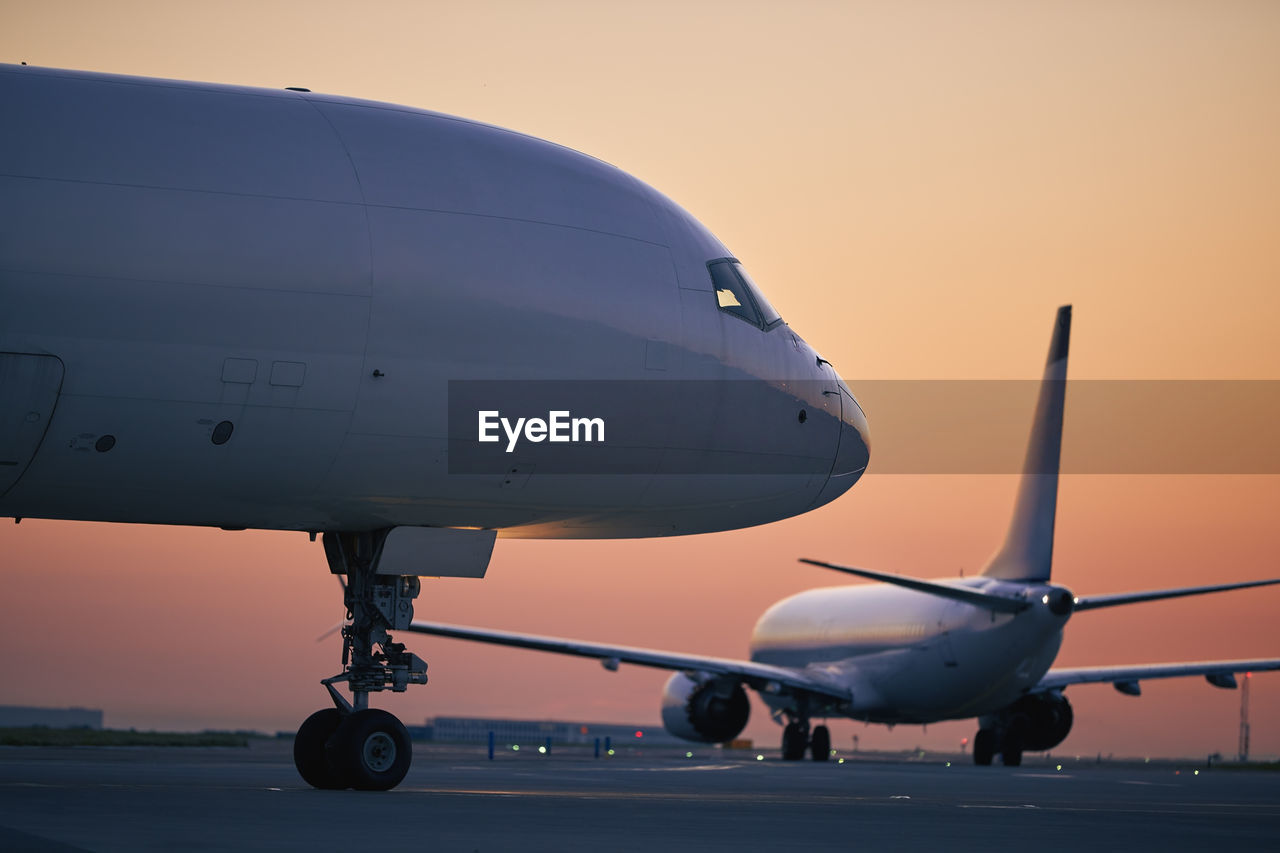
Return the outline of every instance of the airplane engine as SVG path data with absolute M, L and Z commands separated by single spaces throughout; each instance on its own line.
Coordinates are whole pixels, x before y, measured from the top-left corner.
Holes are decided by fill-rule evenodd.
M 1050 692 L 1025 696 L 1009 707 L 1005 713 L 1012 719 L 1020 719 L 1023 739 L 1023 748 L 1029 751 L 1044 751 L 1054 748 L 1066 738 L 1073 724 L 1073 712 L 1067 699 L 1060 693 Z
M 681 673 L 675 673 L 664 686 L 661 711 L 664 726 L 671 734 L 686 740 L 703 743 L 718 743 L 731 740 L 741 733 L 748 721 L 750 708 L 749 701 L 741 683 L 731 679 L 712 679 L 700 683 Z

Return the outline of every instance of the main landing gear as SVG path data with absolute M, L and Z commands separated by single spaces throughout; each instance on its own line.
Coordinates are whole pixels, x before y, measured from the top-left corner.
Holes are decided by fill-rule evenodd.
M 813 761 L 828 761 L 831 751 L 831 741 L 829 729 L 824 725 L 818 725 L 811 729 L 808 717 L 804 715 L 789 717 L 783 732 L 781 751 L 782 758 L 789 761 L 802 760 L 808 748 Z
M 319 789 L 389 790 L 399 784 L 407 773 L 413 756 L 410 738 L 405 727 L 392 713 L 368 707 L 368 694 L 389 689 L 403 693 L 409 685 L 427 683 L 427 664 L 394 641 L 387 630 L 407 628 L 413 617 L 413 601 L 419 595 L 420 583 L 416 576 L 378 575 L 377 567 L 387 530 L 364 533 L 324 533 L 323 542 L 331 572 L 347 575 L 344 594 L 348 623 L 343 628 L 342 672 L 322 681 L 336 707 L 316 711 L 302 725 L 295 736 L 294 757 L 297 770 L 306 782 Z M 349 701 L 333 686 L 346 681 L 352 696 Z
M 1003 731 L 992 728 L 982 728 L 975 734 L 973 753 L 975 765 L 988 766 L 992 764 L 994 756 L 997 752 L 1001 755 L 1002 763 L 1006 766 L 1021 766 L 1025 742 L 1023 727 L 1015 723 L 1005 727 Z

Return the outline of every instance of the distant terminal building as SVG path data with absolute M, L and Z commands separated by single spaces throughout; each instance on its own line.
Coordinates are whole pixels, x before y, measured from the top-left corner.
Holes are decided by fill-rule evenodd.
M 100 730 L 103 726 L 103 711 L 99 709 L 74 708 L 49 708 L 0 705 L 0 728 L 44 727 L 49 728 L 84 728 Z
M 549 737 L 554 744 L 593 744 L 596 738 L 609 738 L 614 745 L 677 746 L 686 742 L 671 735 L 660 725 L 622 725 L 618 724 L 545 720 L 516 720 L 512 719 L 439 716 L 425 720 L 424 739 L 442 742 L 469 743 L 487 743 L 490 731 L 494 733 L 495 741 L 500 744 L 541 744 Z

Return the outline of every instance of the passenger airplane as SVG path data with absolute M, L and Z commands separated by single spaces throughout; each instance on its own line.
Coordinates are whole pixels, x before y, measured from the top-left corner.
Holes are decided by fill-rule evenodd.
M 288 90 L 270 90 L 0 65 L 5 130 L 0 140 L 0 516 L 307 531 L 322 537 L 330 571 L 345 577 L 342 671 L 323 681 L 334 706 L 313 714 L 297 732 L 294 758 L 305 781 L 322 788 L 387 789 L 400 783 L 411 761 L 408 734 L 391 714 L 368 707 L 369 693 L 427 682 L 426 664 L 387 633 L 409 626 L 421 576 L 483 576 L 496 537 L 601 538 L 682 535 L 757 525 L 807 512 L 840 496 L 859 479 L 869 459 L 867 420 L 841 378 L 779 315 L 728 249 L 677 204 L 616 168 L 558 145 L 465 119 L 394 105 Z
M 989 765 L 998 752 L 1006 765 L 1019 765 L 1024 750 L 1047 751 L 1063 741 L 1073 724 L 1072 709 L 1062 690 L 1078 683 L 1109 682 L 1122 692 L 1138 696 L 1142 679 L 1200 675 L 1217 687 L 1236 687 L 1234 672 L 1280 669 L 1280 658 L 1052 669 L 1068 619 L 1077 611 L 1280 583 L 1280 579 L 1110 595 L 1078 596 L 1050 580 L 1071 311 L 1068 305 L 1058 311 L 1011 523 L 1003 544 L 979 577 L 927 580 L 805 559 L 809 563 L 882 583 L 809 590 L 776 603 L 761 616 L 751 638 L 751 660 L 732 660 L 417 621 L 409 629 L 420 633 L 598 658 L 611 670 L 623 662 L 677 671 L 664 686 L 661 717 L 670 733 L 695 742 L 723 742 L 738 736 L 748 721 L 749 703 L 743 684 L 756 690 L 777 719 L 785 718 L 781 756 L 794 761 L 810 750 L 814 760 L 827 760 L 831 738 L 826 725 L 809 726 L 813 718 L 838 716 L 879 723 L 925 723 L 974 717 L 980 720 L 973 753 L 976 764 Z

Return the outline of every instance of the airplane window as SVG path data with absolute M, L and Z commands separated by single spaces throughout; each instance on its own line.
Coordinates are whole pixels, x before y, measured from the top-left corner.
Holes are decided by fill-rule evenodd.
M 747 293 L 746 286 L 736 274 L 730 261 L 720 261 L 709 264 L 710 271 L 718 305 L 721 309 L 757 326 L 762 325 L 753 303 Z
M 717 299 L 719 307 L 740 307 L 741 304 L 731 289 L 727 288 L 717 290 Z
M 738 262 L 732 259 L 723 259 L 708 263 L 719 308 L 763 329 L 768 329 L 781 321 L 780 316 Z
M 735 270 L 742 279 L 754 300 L 759 311 L 765 328 L 769 328 L 781 320 L 780 315 L 768 300 L 746 271 L 742 267 L 740 263 L 733 263 Z

